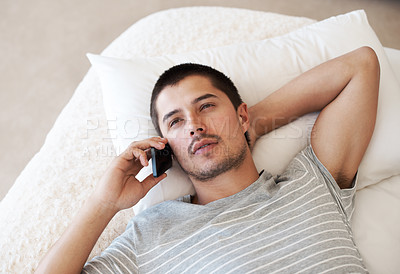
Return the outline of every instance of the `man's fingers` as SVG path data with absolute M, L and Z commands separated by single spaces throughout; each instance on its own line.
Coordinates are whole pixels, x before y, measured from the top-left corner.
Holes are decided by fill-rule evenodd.
M 134 142 L 132 142 L 129 146 L 121 155 L 125 160 L 128 160 L 139 159 L 142 165 L 145 166 L 148 164 L 148 156 L 145 151 L 146 151 L 152 147 L 154 147 L 158 149 L 160 149 L 164 148 L 166 143 L 167 143 L 167 139 L 159 137 L 154 137 L 145 140 Z
M 137 148 L 133 148 L 131 151 L 134 158 L 139 160 L 142 166 L 147 166 L 148 164 L 147 154 L 142 150 Z
M 160 149 L 164 148 L 165 144 L 167 143 L 167 139 L 165 138 L 157 137 L 153 137 L 151 138 L 135 142 L 132 142 L 128 148 L 131 147 L 139 148 L 140 149 L 145 150 L 151 147 L 156 147 L 154 148 Z
M 151 174 L 145 178 L 142 182 L 142 183 L 144 190 L 145 194 L 153 187 L 162 180 L 167 177 L 167 174 L 165 173 L 156 178 Z

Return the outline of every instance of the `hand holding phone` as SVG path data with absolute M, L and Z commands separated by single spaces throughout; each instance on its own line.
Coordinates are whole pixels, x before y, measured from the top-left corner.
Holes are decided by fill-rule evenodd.
M 159 150 L 152 147 L 151 150 L 153 177 L 158 177 L 161 175 L 172 166 L 172 150 L 168 143 L 167 143 L 164 148 L 165 149 Z

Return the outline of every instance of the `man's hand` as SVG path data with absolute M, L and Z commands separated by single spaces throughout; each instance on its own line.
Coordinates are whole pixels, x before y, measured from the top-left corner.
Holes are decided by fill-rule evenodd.
M 118 211 L 134 206 L 140 199 L 144 197 L 149 190 L 166 176 L 166 173 L 155 179 L 152 174 L 141 182 L 136 179 L 135 177 L 143 167 L 148 165 L 148 152 L 151 147 L 162 149 L 168 141 L 165 138 L 155 137 L 148 139 L 132 143 L 122 154 L 114 159 L 98 184 L 94 193 L 88 200 L 60 238 L 41 261 L 37 269 L 37 273 L 80 273 L 90 253 L 101 234 L 109 222 Z
M 152 138 L 132 143 L 123 153 L 113 160 L 100 181 L 93 196 L 93 198 L 103 205 L 117 212 L 120 210 L 132 207 L 142 198 L 146 195 L 148 191 L 160 181 L 166 177 L 166 173 L 155 179 L 152 174 L 141 182 L 136 179 L 136 176 L 143 167 L 148 165 L 149 153 L 150 148 L 163 149 L 168 139 L 157 137 Z

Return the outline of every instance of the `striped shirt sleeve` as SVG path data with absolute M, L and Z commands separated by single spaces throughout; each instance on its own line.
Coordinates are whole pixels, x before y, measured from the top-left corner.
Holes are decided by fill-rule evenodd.
M 107 249 L 99 256 L 95 257 L 84 266 L 82 273 L 138 273 L 137 258 L 131 231 L 128 228 L 121 236 L 117 237 Z
M 347 221 L 350 221 L 354 210 L 354 201 L 358 176 L 358 172 L 354 179 L 351 188 L 341 189 L 338 185 L 333 177 L 329 172 L 326 167 L 322 164 L 315 154 L 310 144 L 304 151 L 304 155 L 313 162 L 315 166 L 317 166 L 319 170 L 324 178 L 326 184 L 331 194 L 334 198 L 340 210 L 347 219 Z

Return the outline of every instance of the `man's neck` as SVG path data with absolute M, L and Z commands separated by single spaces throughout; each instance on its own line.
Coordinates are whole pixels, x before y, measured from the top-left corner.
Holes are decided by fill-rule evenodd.
M 242 164 L 237 168 L 228 171 L 210 180 L 205 181 L 201 181 L 195 180 L 191 178 L 196 191 L 196 194 L 192 202 L 196 204 L 200 204 L 204 205 L 209 203 L 235 194 L 243 190 L 257 180 L 259 176 L 255 165 L 250 153 L 249 152 Z

